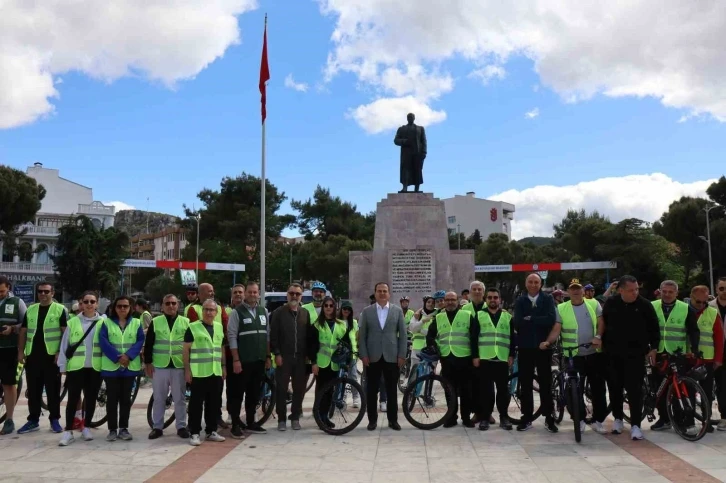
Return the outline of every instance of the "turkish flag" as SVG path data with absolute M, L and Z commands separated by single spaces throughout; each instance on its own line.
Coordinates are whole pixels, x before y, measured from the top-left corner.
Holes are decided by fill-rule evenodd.
M 267 21 L 265 18 L 265 24 L 260 72 L 259 88 L 261 96 L 261 112 L 262 124 L 264 124 L 266 119 L 266 83 L 270 78 L 270 74 L 268 62 L 267 45 L 267 34 L 266 30 L 267 26 Z

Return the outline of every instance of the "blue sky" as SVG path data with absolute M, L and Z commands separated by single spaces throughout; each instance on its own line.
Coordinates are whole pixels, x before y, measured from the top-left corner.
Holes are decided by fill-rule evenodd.
M 0 129 L 0 163 L 23 169 L 37 161 L 59 170 L 64 177 L 93 188 L 96 200 L 121 202 L 145 210 L 149 200 L 150 210 L 180 215 L 183 205 L 199 204 L 195 193 L 204 188 L 218 188 L 221 177 L 260 173 L 260 124 L 258 82 L 264 12 L 269 14 L 268 42 L 271 77 L 268 88 L 267 177 L 291 199 L 307 199 L 319 183 L 365 212 L 374 210 L 377 201 L 398 189 L 398 151 L 392 142 L 394 130 L 387 128 L 378 133 L 367 132 L 348 114 L 349 110 L 396 94 L 350 70 L 341 70 L 328 81 L 325 77 L 328 56 L 342 45 L 330 37 L 346 13 L 343 7 L 324 16 L 317 1 L 261 2 L 260 7 L 237 17 L 242 43 L 226 47 L 223 57 L 214 59 L 192 79 L 178 81 L 173 89 L 141 72 L 104 81 L 73 68 L 53 74 L 60 97 L 51 101 L 55 112 L 30 122 Z M 569 102 L 559 81 L 544 77 L 544 66 L 523 54 L 514 53 L 496 62 L 507 72 L 503 78 L 492 78 L 486 85 L 469 75 L 475 62 L 461 54 L 421 62 L 429 71 L 446 72 L 455 87 L 420 99 L 434 110 L 446 112 L 446 120 L 427 125 L 429 151 L 424 170 L 424 190 L 443 198 L 474 190 L 481 198 L 495 195 L 524 207 L 515 217 L 515 235 L 549 234 L 535 208 L 545 200 L 555 220 L 569 207 L 598 208 L 617 219 L 632 214 L 655 218 L 649 195 L 660 200 L 659 210 L 680 194 L 702 193 L 705 181 L 722 175 L 724 126 L 713 111 L 691 104 L 667 108 L 656 95 L 615 97 L 600 92 L 577 102 Z M 663 173 L 665 178 L 645 178 L 644 186 L 635 178 L 630 191 L 602 178 Z M 309 87 L 304 93 L 284 85 L 287 75 Z M 692 119 L 680 119 L 696 109 L 702 111 Z M 395 114 L 403 125 L 407 109 Z M 551 190 L 531 189 L 544 185 L 559 187 Z M 525 114 L 536 109 L 538 116 L 529 119 Z

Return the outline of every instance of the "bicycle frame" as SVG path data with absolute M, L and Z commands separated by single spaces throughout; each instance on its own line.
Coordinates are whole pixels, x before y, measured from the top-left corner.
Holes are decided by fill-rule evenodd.
M 645 382 L 648 393 L 644 395 L 644 411 L 649 422 L 656 420 L 655 410 L 659 405 L 661 399 L 667 395 L 669 387 L 672 386 L 681 410 L 694 409 L 688 391 L 679 374 L 678 363 L 683 361 L 684 357 L 677 355 L 666 357 L 656 369 L 661 374 L 665 375 L 659 387 L 654 392 L 649 378 L 648 371 L 646 371 Z M 695 367 L 702 363 L 696 361 Z M 691 406 L 687 409 L 684 404 Z

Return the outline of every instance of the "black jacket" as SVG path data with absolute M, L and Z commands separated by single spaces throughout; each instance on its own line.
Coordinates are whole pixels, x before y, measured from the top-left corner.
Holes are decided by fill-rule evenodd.
M 631 303 L 625 303 L 620 294 L 608 298 L 603 308 L 603 316 L 605 327 L 603 338 L 603 348 L 608 354 L 620 357 L 642 357 L 651 350 L 657 350 L 660 340 L 660 331 L 658 319 L 655 310 L 650 302 L 641 296 Z
M 540 343 L 546 340 L 556 321 L 556 306 L 552 296 L 544 292 L 540 291 L 534 307 L 526 292 L 515 301 L 513 321 L 514 329 L 517 333 L 517 344 L 519 349 L 534 349 L 538 348 Z
M 300 305 L 296 313 L 291 310 L 289 306 L 286 304 L 272 312 L 270 323 L 270 348 L 273 355 L 280 355 L 284 358 L 288 357 L 306 357 L 307 353 L 307 333 L 311 327 L 309 312 Z

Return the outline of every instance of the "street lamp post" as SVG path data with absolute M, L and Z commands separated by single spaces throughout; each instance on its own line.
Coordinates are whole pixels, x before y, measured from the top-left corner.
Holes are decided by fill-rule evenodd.
M 200 241 L 200 222 L 201 214 L 198 212 L 196 216 L 197 221 L 196 252 L 195 277 L 198 285 L 199 283 L 198 271 L 199 265 L 199 259 L 200 249 L 199 245 Z
M 714 205 L 709 207 L 703 208 L 706 214 L 706 236 L 701 236 L 699 237 L 707 243 L 708 250 L 709 264 L 709 279 L 710 293 L 714 295 L 713 269 L 712 254 L 711 240 L 710 227 L 710 211 L 713 209 L 718 207 L 718 205 Z
M 460 224 L 457 224 L 457 231 L 458 247 L 459 251 L 461 248 L 461 243 L 460 228 Z
M 292 276 L 293 256 L 293 247 L 291 243 L 290 248 L 290 265 L 289 270 L 290 286 L 292 283 Z

